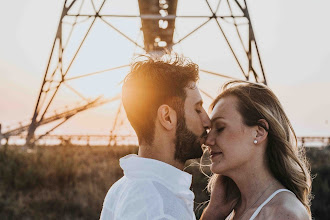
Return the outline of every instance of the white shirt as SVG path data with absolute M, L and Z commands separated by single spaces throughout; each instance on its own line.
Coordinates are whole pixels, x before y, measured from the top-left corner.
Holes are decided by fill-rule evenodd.
M 157 160 L 139 157 L 137 155 L 131 154 L 120 159 L 120 165 L 124 172 L 124 176 L 111 186 L 105 198 L 100 218 L 102 220 L 173 220 L 187 220 L 196 219 L 193 210 L 194 195 L 190 188 L 193 176 L 168 164 Z

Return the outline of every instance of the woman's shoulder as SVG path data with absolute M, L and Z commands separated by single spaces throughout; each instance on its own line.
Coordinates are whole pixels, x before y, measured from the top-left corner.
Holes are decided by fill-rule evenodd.
M 281 192 L 276 195 L 268 204 L 263 207 L 259 215 L 260 219 L 277 219 L 298 220 L 309 220 L 310 218 L 308 213 L 305 207 L 293 193 L 289 192 Z

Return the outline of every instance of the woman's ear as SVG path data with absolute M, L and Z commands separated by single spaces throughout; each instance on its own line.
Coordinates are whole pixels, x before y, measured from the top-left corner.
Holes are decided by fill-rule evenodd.
M 257 140 L 253 142 L 256 143 L 254 144 L 260 143 L 264 142 L 266 139 L 268 135 L 269 126 L 268 122 L 264 119 L 260 119 L 258 122 L 259 125 L 257 127 L 255 140 Z M 257 141 L 257 143 L 255 142 Z
M 177 117 L 176 113 L 172 108 L 167 105 L 164 104 L 159 107 L 157 113 L 157 118 L 160 123 L 164 129 L 165 128 L 167 130 L 171 130 L 174 128 L 176 128 L 177 121 Z

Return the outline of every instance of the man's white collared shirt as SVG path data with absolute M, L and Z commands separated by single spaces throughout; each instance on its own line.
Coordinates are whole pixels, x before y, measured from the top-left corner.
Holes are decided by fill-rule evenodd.
M 124 172 L 124 176 L 115 183 L 109 190 L 105 198 L 100 218 L 102 220 L 179 220 L 187 220 L 196 219 L 193 210 L 194 195 L 190 188 L 193 176 L 168 164 L 157 160 L 139 157 L 137 155 L 131 154 L 120 159 L 120 165 Z

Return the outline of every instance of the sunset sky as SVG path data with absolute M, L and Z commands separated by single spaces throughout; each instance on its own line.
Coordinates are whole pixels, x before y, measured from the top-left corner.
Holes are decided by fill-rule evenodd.
M 247 0 L 248 8 L 269 86 L 280 99 L 289 117 L 298 136 L 330 136 L 330 15 L 328 11 L 330 7 L 330 1 L 326 0 L 294 0 L 290 1 L 280 0 Z M 0 0 L 0 120 L 4 131 L 7 125 L 13 125 L 31 118 L 39 91 L 59 20 L 63 4 L 63 0 Z M 87 39 L 69 73 L 70 77 L 128 64 L 132 59 L 134 53 L 140 52 L 135 46 L 103 23 L 95 23 L 93 31 Z M 210 23 L 198 31 L 175 49 L 199 64 L 200 68 L 239 77 L 239 71 L 226 45 L 220 42 L 221 34 L 214 23 Z M 58 129 L 55 133 L 84 134 L 107 134 L 112 127 L 113 119 L 119 105 L 119 101 L 79 114 Z M 128 68 L 118 70 L 84 79 L 70 82 L 70 86 L 92 99 L 102 94 L 106 97 L 112 97 L 120 92 L 119 82 L 124 78 Z M 140 23 L 139 19 L 114 19 L 109 21 L 133 39 L 142 42 L 142 38 L 139 34 Z M 205 9 L 205 1 L 197 0 L 179 0 L 177 14 L 198 14 L 209 15 L 209 11 Z M 128 14 L 138 14 L 137 0 L 114 0 L 108 5 L 109 13 Z M 224 80 L 201 72 L 199 86 L 215 97 Z M 81 99 L 64 86 L 59 93 L 51 111 L 67 105 L 72 106 Z M 177 21 L 177 35 L 182 36 L 192 28 L 201 24 L 203 20 Z M 81 25 L 73 39 L 78 39 L 79 33 L 84 33 L 85 26 Z M 211 101 L 204 96 L 206 109 Z M 68 47 L 68 54 L 73 53 L 74 49 Z

